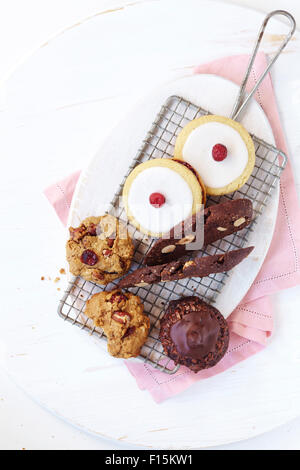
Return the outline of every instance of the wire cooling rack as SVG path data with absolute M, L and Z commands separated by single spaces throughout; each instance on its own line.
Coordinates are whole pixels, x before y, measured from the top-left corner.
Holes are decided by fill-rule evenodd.
M 198 295 L 213 304 L 226 281 L 227 273 L 218 273 L 202 278 L 193 278 L 130 289 L 133 293 L 138 295 L 144 304 L 145 312 L 149 317 L 151 325 L 149 336 L 140 353 L 140 359 L 165 372 L 171 374 L 175 373 L 179 368 L 164 354 L 162 346 L 158 338 L 160 318 L 163 316 L 165 308 L 170 301 L 184 295 Z M 229 195 L 214 197 L 208 197 L 207 206 L 215 204 L 227 199 L 234 199 L 242 197 L 248 198 L 252 201 L 255 219 L 250 226 L 210 245 L 202 250 L 203 255 L 209 255 L 227 252 L 228 250 L 241 248 L 246 244 L 249 235 L 257 221 L 257 217 L 263 210 L 273 189 L 279 180 L 280 175 L 286 164 L 287 158 L 284 153 L 260 139 L 252 135 L 256 153 L 256 162 L 252 174 L 244 186 L 237 191 Z M 165 102 L 152 125 L 142 145 L 119 186 L 111 203 L 109 211 L 127 225 L 128 221 L 121 200 L 123 185 L 128 175 L 137 164 L 155 158 L 172 158 L 174 153 L 174 147 L 177 135 L 188 122 L 200 116 L 211 114 L 207 111 L 178 96 L 171 96 Z M 93 322 L 84 315 L 85 302 L 94 294 L 103 290 L 111 290 L 116 287 L 118 281 L 113 282 L 106 286 L 100 286 L 77 277 L 72 279 L 59 305 L 58 312 L 62 318 L 100 338 L 105 339 L 102 329 L 93 327 Z M 129 225 L 131 234 L 136 243 L 136 247 L 131 271 L 141 266 L 145 254 L 154 242 Z

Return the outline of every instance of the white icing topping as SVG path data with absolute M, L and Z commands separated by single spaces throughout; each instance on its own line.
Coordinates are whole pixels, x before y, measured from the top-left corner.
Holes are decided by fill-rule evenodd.
M 139 173 L 133 181 L 130 187 L 128 197 L 128 206 L 132 214 L 139 224 L 147 230 L 156 233 L 167 232 L 175 225 L 186 218 L 191 213 L 193 204 L 193 194 L 188 184 L 180 174 L 166 167 L 150 167 Z M 162 193 L 165 197 L 166 201 L 160 208 L 156 208 L 151 205 L 149 201 L 149 196 L 155 192 Z
M 248 150 L 246 145 L 240 134 L 231 126 L 218 122 L 208 122 L 201 125 L 192 131 L 185 142 L 183 149 L 183 160 L 191 164 L 197 170 L 205 185 L 214 188 L 218 188 L 226 186 L 237 178 L 243 173 L 248 161 Z M 228 152 L 227 156 L 224 160 L 219 162 L 214 160 L 212 156 L 212 147 L 219 143 L 225 145 Z

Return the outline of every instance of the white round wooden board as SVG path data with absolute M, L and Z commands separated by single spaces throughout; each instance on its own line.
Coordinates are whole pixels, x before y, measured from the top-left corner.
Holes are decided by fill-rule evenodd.
M 78 226 L 83 219 L 89 216 L 104 213 L 123 177 L 136 154 L 162 105 L 169 96 L 180 96 L 193 103 L 216 114 L 229 116 L 239 90 L 238 86 L 230 81 L 214 75 L 194 75 L 175 80 L 151 94 L 134 108 L 112 131 L 98 151 L 87 168 L 82 173 L 73 198 L 68 222 L 68 226 Z M 272 239 L 277 213 L 279 194 L 279 185 L 277 184 L 268 205 L 260 218 L 255 231 L 251 233 L 247 246 L 254 246 L 254 250 L 242 263 L 229 273 L 225 287 L 217 298 L 215 305 L 227 318 L 244 297 L 259 271 Z M 270 144 L 275 144 L 269 123 L 262 109 L 257 102 L 253 100 L 241 122 L 249 131 Z
M 3 245 L 11 248 L 2 250 L 2 313 L 0 337 L 0 364 L 21 387 L 37 401 L 71 423 L 97 435 L 127 443 L 157 448 L 190 448 L 216 445 L 248 438 L 271 429 L 300 414 L 300 357 L 298 333 L 300 327 L 298 287 L 277 295 L 275 304 L 275 331 L 268 347 L 264 351 L 220 375 L 194 385 L 181 394 L 159 405 L 155 404 L 147 392 L 140 391 L 122 363 L 103 352 L 96 339 L 63 322 L 56 314 L 57 303 L 66 282 L 59 270 L 65 259 L 64 247 L 65 229 L 59 224 L 55 213 L 41 194 L 45 186 L 77 169 L 85 167 L 112 129 L 140 98 L 147 95 L 155 86 L 190 75 L 194 65 L 226 55 L 250 52 L 263 17 L 260 13 L 227 4 L 194 0 L 163 0 L 131 4 L 121 9 L 99 14 L 68 29 L 42 47 L 12 75 L 1 95 L 0 131 L 0 152 L 2 156 L 1 211 L 5 226 L 1 233 Z M 286 132 L 298 187 L 300 171 L 298 160 L 294 158 L 298 151 L 299 95 L 299 36 L 298 32 L 274 67 L 273 79 L 281 117 Z M 278 37 L 285 29 L 280 23 L 274 21 L 263 45 L 265 52 L 273 52 L 278 45 Z M 62 279 L 57 284 L 52 281 L 57 275 Z

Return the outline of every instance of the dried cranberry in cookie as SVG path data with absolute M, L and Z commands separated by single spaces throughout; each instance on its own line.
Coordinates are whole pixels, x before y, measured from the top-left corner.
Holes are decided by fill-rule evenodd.
M 128 177 L 124 185 L 123 194 L 123 199 L 124 205 L 128 218 L 134 226 L 138 228 L 141 232 L 154 236 L 158 236 L 169 231 L 172 227 L 188 216 L 196 212 L 200 208 L 203 203 L 203 190 L 197 178 L 191 169 L 171 159 L 164 158 L 150 160 L 135 167 Z
M 226 117 L 213 115 L 208 115 L 193 120 L 183 128 L 176 140 L 174 155 L 174 159 L 190 163 L 200 176 L 206 187 L 207 194 L 214 195 L 220 195 L 230 193 L 235 191 L 245 184 L 252 172 L 255 162 L 255 150 L 253 142 L 249 134 L 243 126 L 239 123 Z
M 84 250 L 80 258 L 81 262 L 85 264 L 90 266 L 94 266 L 98 261 L 99 259 L 95 252 L 94 252 L 91 250 Z

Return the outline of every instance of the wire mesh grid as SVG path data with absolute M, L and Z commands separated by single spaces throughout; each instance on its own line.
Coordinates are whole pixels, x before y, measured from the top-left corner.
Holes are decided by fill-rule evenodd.
M 139 296 L 144 304 L 145 312 L 149 317 L 151 326 L 148 338 L 141 350 L 140 359 L 171 375 L 179 369 L 164 353 L 162 346 L 158 338 L 159 332 L 159 324 L 165 310 L 165 306 L 172 300 L 184 295 L 198 295 L 213 304 L 226 281 L 227 273 L 216 273 L 203 278 L 190 278 L 177 281 L 132 288 L 131 292 Z M 215 204 L 227 199 L 234 199 L 242 197 L 248 197 L 253 202 L 254 219 L 250 226 L 210 245 L 201 250 L 202 255 L 211 255 L 217 253 L 224 253 L 229 250 L 241 248 L 247 243 L 249 235 L 257 222 L 257 218 L 262 212 L 272 191 L 278 180 L 287 160 L 285 154 L 271 145 L 252 135 L 256 153 L 256 162 L 252 174 L 244 186 L 237 191 L 229 195 L 214 197 L 208 197 L 207 206 Z M 153 158 L 173 158 L 176 137 L 184 126 L 193 119 L 211 113 L 178 96 L 171 96 L 165 102 L 152 125 L 142 145 L 119 186 L 112 201 L 108 212 L 112 213 L 121 221 L 128 225 L 127 217 L 120 198 L 124 182 L 129 174 L 136 165 Z M 77 277 L 72 279 L 59 305 L 58 312 L 61 317 L 100 338 L 106 339 L 102 330 L 98 327 L 94 327 L 93 322 L 84 315 L 85 302 L 94 294 L 103 290 L 110 290 L 116 287 L 118 281 L 113 282 L 106 286 L 101 286 Z M 131 271 L 141 266 L 144 256 L 154 242 L 130 225 L 128 227 L 136 245 Z

